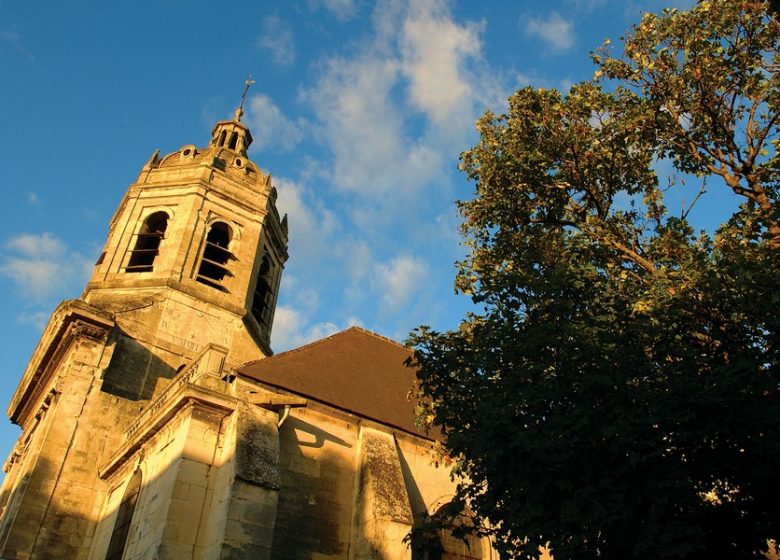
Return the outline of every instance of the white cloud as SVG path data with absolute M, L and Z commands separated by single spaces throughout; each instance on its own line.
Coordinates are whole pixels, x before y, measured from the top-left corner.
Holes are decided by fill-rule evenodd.
M 300 119 L 295 122 L 288 119 L 268 96 L 261 94 L 250 96 L 247 111 L 246 122 L 254 132 L 252 149 L 257 150 L 265 148 L 275 148 L 279 150 L 290 150 L 303 139 L 303 127 L 305 123 Z
M 418 258 L 408 255 L 397 255 L 388 262 L 384 263 L 378 263 L 375 267 L 372 281 L 374 289 L 381 294 L 382 304 L 386 309 L 399 311 L 409 303 L 415 294 L 420 293 L 425 280 L 428 275 L 428 270 L 425 262 Z
M 609 2 L 606 0 L 568 0 L 568 4 L 572 7 L 571 8 L 579 12 L 589 13 L 607 6 Z
M 37 194 L 37 193 L 31 191 L 26 194 L 26 198 L 27 202 L 31 205 L 37 205 L 39 202 L 39 198 Z
M 409 80 L 410 99 L 414 107 L 424 112 L 439 126 L 446 126 L 454 116 L 463 115 L 470 116 L 473 97 L 472 88 L 463 72 L 463 66 L 466 58 L 478 56 L 481 52 L 480 29 L 473 25 L 459 26 L 451 19 L 444 6 L 437 2 L 421 2 L 412 4 L 412 8 L 404 24 L 402 38 L 402 71 Z
M 317 62 L 315 78 L 296 100 L 312 114 L 305 123 L 306 139 L 324 146 L 326 155 L 315 161 L 303 161 L 295 180 L 275 178 L 280 212 L 289 214 L 290 260 L 287 264 L 272 337 L 275 351 L 297 346 L 354 323 L 374 328 L 388 320 L 396 323 L 388 333 L 405 332 L 418 320 L 427 319 L 432 306 L 433 261 L 424 256 L 442 245 L 443 231 L 454 237 L 451 218 L 431 209 L 438 204 L 452 205 L 457 154 L 475 141 L 474 120 L 486 106 L 505 106 L 506 94 L 513 89 L 512 75 L 492 71 L 482 53 L 483 24 L 454 19 L 446 0 L 399 0 L 377 3 L 372 18 L 367 23 L 362 39 L 343 44 L 337 55 L 327 54 Z M 290 123 L 300 131 L 304 125 L 286 117 L 266 98 L 263 106 L 268 122 Z M 296 288 L 291 291 L 286 278 L 292 272 Z M 259 118 L 252 132 L 265 126 Z M 298 293 L 305 288 L 313 288 L 310 294 Z
M 6 30 L 4 31 L 0 31 L 0 40 L 11 43 L 18 43 L 20 39 L 20 35 L 16 32 Z
M 6 255 L 0 268 L 0 274 L 10 278 L 24 295 L 38 301 L 43 301 L 56 296 L 72 295 L 86 280 L 92 268 L 91 260 L 76 252 L 70 251 L 65 243 L 50 233 L 46 232 L 41 234 L 22 234 L 8 240 L 4 245 L 12 255 Z
M 22 312 L 17 318 L 18 321 L 23 324 L 31 324 L 41 332 L 47 325 L 52 312 L 46 311 L 36 311 L 34 312 Z
M 290 252 L 298 259 L 311 263 L 315 263 L 325 255 L 332 242 L 333 234 L 340 230 L 340 224 L 333 212 L 325 207 L 313 192 L 303 187 L 300 183 L 283 178 L 274 178 L 274 183 L 278 191 L 277 207 L 281 215 L 288 214 Z
M 310 312 L 314 312 L 319 306 L 319 295 L 314 289 L 301 289 L 296 292 L 295 297 L 296 300 L 302 308 Z
M 54 293 L 57 289 L 57 284 L 62 280 L 64 269 L 62 262 L 42 259 L 20 258 L 8 258 L 0 269 L 3 274 L 11 278 L 22 292 L 36 299 L 41 300 Z
M 321 6 L 333 14 L 338 19 L 342 21 L 346 21 L 354 16 L 357 10 L 355 5 L 354 0 L 310 0 L 310 6 L 315 7 Z
M 355 281 L 362 282 L 370 273 L 374 265 L 374 260 L 369 245 L 364 241 L 350 241 L 344 245 L 347 258 L 347 269 L 349 278 Z
M 293 308 L 288 306 L 278 305 L 275 311 L 272 332 L 272 346 L 278 351 L 282 348 L 286 349 L 292 347 L 290 342 L 294 337 L 298 336 L 305 321 L 301 313 Z
M 316 223 L 313 211 L 304 200 L 305 194 L 301 185 L 289 179 L 274 177 L 273 182 L 278 191 L 277 208 L 281 216 L 285 214 L 294 218 L 299 225 L 298 226 L 302 231 L 311 230 L 316 227 Z
M 326 144 L 333 158 L 330 180 L 339 188 L 366 198 L 376 199 L 377 195 L 409 196 L 444 176 L 445 163 L 465 147 L 464 140 L 473 129 L 473 122 L 486 89 L 492 96 L 494 83 L 481 57 L 480 28 L 474 25 L 460 25 L 454 21 L 445 3 L 439 0 L 418 0 L 414 2 L 378 3 L 369 40 L 356 46 L 351 56 L 334 57 L 322 63 L 323 70 L 315 86 L 305 91 L 302 97 L 314 110 L 319 126 L 319 139 Z
M 278 352 L 297 347 L 330 335 L 341 330 L 334 322 L 321 322 L 313 324 L 308 324 L 309 318 L 307 314 L 290 306 L 278 306 L 275 313 L 272 334 L 272 344 L 274 351 Z
M 327 63 L 326 70 L 314 90 L 307 92 L 306 97 L 311 102 L 323 128 L 324 139 L 334 156 L 332 179 L 338 187 L 364 192 L 383 191 L 399 183 L 393 169 L 402 172 L 405 165 L 402 118 L 390 95 L 397 79 L 398 66 L 397 61 L 387 59 L 374 52 L 355 59 L 332 59 Z
M 96 220 L 101 218 L 101 214 L 98 210 L 91 208 L 82 208 L 83 216 L 89 220 Z
M 257 40 L 257 45 L 270 53 L 275 63 L 284 66 L 289 66 L 294 62 L 296 57 L 295 48 L 292 32 L 288 24 L 277 16 L 268 16 L 263 19 L 261 33 Z
M 22 254 L 24 257 L 33 259 L 38 258 L 56 258 L 62 255 L 66 252 L 66 244 L 49 232 L 45 232 L 41 234 L 21 234 L 8 240 L 6 244 L 7 248 L 15 252 Z
M 575 40 L 572 22 L 564 18 L 556 12 L 552 12 L 545 17 L 527 17 L 524 28 L 526 35 L 538 37 L 548 43 L 554 52 L 559 53 L 566 51 L 574 45 Z

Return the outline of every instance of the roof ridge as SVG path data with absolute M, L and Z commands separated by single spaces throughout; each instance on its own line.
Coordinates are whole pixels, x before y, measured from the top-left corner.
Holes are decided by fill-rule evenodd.
M 407 346 L 402 343 L 388 337 L 375 332 L 358 325 L 354 325 L 340 332 L 345 332 L 352 329 L 358 330 L 387 342 L 389 342 L 401 348 L 408 349 Z
M 338 331 L 320 339 L 315 340 L 295 348 L 263 358 L 242 363 L 234 369 L 239 370 L 259 363 L 263 363 L 304 350 L 322 343 L 353 330 L 357 330 L 374 337 L 397 346 L 404 349 L 408 349 L 405 345 L 390 338 L 360 326 L 356 325 L 352 325 L 345 329 Z
M 284 351 L 284 352 L 256 360 L 249 361 L 241 364 L 235 369 L 242 369 L 249 366 L 260 363 L 264 363 L 268 361 L 301 351 L 310 347 L 315 346 L 337 335 L 343 334 L 347 330 L 342 330 L 327 336 L 323 338 L 312 341 L 298 347 Z

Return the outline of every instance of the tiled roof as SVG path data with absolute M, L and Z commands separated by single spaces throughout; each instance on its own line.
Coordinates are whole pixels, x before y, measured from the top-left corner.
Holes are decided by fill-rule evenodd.
M 414 393 L 415 371 L 403 364 L 412 354 L 410 350 L 392 340 L 358 327 L 352 327 L 328 337 L 278 355 L 246 364 L 238 368 L 238 374 L 264 383 L 412 433 L 425 436 L 414 424 Z

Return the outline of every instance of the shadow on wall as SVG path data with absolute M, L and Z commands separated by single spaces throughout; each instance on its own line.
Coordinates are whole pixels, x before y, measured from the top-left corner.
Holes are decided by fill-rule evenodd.
M 185 458 L 175 460 L 141 483 L 134 513 L 122 505 L 133 501 L 127 481 L 134 475 L 129 471 L 123 474 L 123 483 L 115 488 L 106 508 L 96 544 L 96 560 L 114 558 L 105 555 L 111 539 L 115 541 L 112 550 L 121 551 L 116 538 L 117 529 L 130 517 L 125 554 L 135 556 L 154 553 L 162 557 L 188 558 L 195 554 L 227 554 L 234 559 L 264 557 L 271 546 L 270 557 L 288 560 L 307 559 L 320 555 L 346 557 L 349 547 L 354 469 L 350 444 L 328 431 L 290 416 L 279 432 L 280 450 L 278 457 L 268 439 L 273 437 L 277 426 L 263 422 L 255 424 L 247 405 L 239 405 L 236 427 L 236 454 L 221 456 L 215 466 Z M 154 453 L 163 454 L 169 446 L 161 445 L 158 451 L 147 449 L 146 460 L 153 460 Z M 307 447 L 312 442 L 323 442 L 319 447 Z M 151 537 L 156 529 L 161 533 L 156 539 Z M 307 448 L 307 456 L 302 455 L 301 448 Z
M 423 496 L 415 480 L 409 465 L 400 446 L 396 443 L 397 450 L 414 520 L 414 526 L 407 537 L 408 543 L 411 549 L 411 560 L 489 560 L 497 557 L 492 549 L 480 538 L 472 534 L 467 534 L 460 537 L 456 528 L 455 534 L 447 527 L 446 516 L 449 503 L 440 506 L 437 511 L 432 513 L 428 512 Z
M 326 442 L 332 443 L 347 448 L 353 447 L 348 442 L 318 427 L 299 418 L 289 417 L 285 424 L 284 429 L 299 433 L 306 434 L 306 437 L 301 437 L 301 434 L 295 435 L 297 444 L 300 447 L 323 448 Z
M 109 365 L 105 372 L 101 390 L 112 395 L 132 400 L 151 400 L 158 378 L 171 379 L 176 375 L 177 371 L 136 340 L 120 332 L 117 338 L 117 345 Z
M 352 517 L 353 487 L 355 472 L 354 463 L 348 459 L 353 454 L 349 443 L 329 432 L 295 417 L 289 417 L 280 430 L 280 460 L 281 484 L 271 558 L 275 560 L 308 560 L 317 555 L 346 556 L 349 546 Z M 303 455 L 301 448 L 317 449 L 317 453 Z

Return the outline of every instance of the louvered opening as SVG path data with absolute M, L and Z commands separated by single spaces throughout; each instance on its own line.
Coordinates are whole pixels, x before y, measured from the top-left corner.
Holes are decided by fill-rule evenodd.
M 232 275 L 229 269 L 229 263 L 234 257 L 228 249 L 231 237 L 230 230 L 226 224 L 218 222 L 212 225 L 207 237 L 203 253 L 196 278 L 197 281 L 223 291 L 227 291 L 223 283 L 226 277 Z
M 269 254 L 265 252 L 260 268 L 252 302 L 251 311 L 253 316 L 260 325 L 269 328 L 274 296 L 273 291 L 273 268 L 271 259 Z
M 167 228 L 168 220 L 168 215 L 163 212 L 157 212 L 148 217 L 137 236 L 134 247 L 125 270 L 132 273 L 139 272 L 152 272 L 154 263 L 159 253 L 159 247 Z

